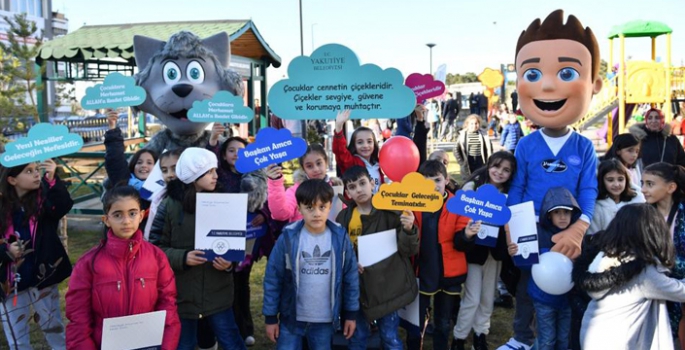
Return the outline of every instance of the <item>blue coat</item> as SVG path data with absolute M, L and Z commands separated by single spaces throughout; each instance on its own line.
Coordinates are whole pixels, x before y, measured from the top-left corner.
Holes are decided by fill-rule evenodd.
M 300 220 L 285 227 L 278 239 L 269 257 L 264 278 L 264 288 L 263 311 L 266 324 L 276 324 L 279 320 L 289 331 L 294 332 L 297 324 L 296 310 L 297 306 L 299 253 L 299 236 L 305 221 Z M 333 283 L 332 307 L 333 323 L 334 330 L 339 327 L 339 317 L 342 308 L 342 317 L 346 320 L 356 320 L 359 309 L 359 298 L 360 294 L 356 255 L 346 230 L 340 225 L 328 220 L 326 224 L 332 233 Z
M 511 151 L 515 150 L 516 146 L 521 138 L 524 136 L 519 122 L 512 124 L 510 123 L 505 125 L 501 134 L 501 145 L 506 149 Z

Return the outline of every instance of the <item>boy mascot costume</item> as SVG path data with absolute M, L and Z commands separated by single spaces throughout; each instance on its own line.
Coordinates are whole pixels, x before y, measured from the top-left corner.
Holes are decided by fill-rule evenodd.
M 135 76 L 136 84 L 146 89 L 147 97 L 143 104 L 135 108 L 135 112 L 144 111 L 157 117 L 167 128 L 156 134 L 145 147 L 160 154 L 165 150 L 173 150 L 180 147 L 205 147 L 210 137 L 210 131 L 205 130 L 208 124 L 192 122 L 187 119 L 187 111 L 192 108 L 194 102 L 212 98 L 216 92 L 223 90 L 228 91 L 237 96 L 242 96 L 244 90 L 240 75 L 232 69 L 228 69 L 230 58 L 229 36 L 223 32 L 202 40 L 191 32 L 182 31 L 171 36 L 167 42 L 143 36 L 134 36 L 134 48 L 135 58 L 139 71 Z
M 597 158 L 592 142 L 568 127 L 586 114 L 593 95 L 601 90 L 602 80 L 599 74 L 600 60 L 599 49 L 596 38 L 590 28 L 585 28 L 575 16 L 570 15 L 565 24 L 563 10 L 553 11 L 544 21 L 536 18 L 519 37 L 516 49 L 517 90 L 520 108 L 525 116 L 542 128 L 521 139 L 516 149 L 517 170 L 508 195 L 508 206 L 532 200 L 538 216 L 543 197 L 549 188 L 560 186 L 568 189 L 577 200 L 582 211 L 581 218 L 553 238 L 555 244 L 552 250 L 563 254 L 572 259 L 580 254 L 582 240 L 592 218 L 597 194 L 597 181 L 596 176 Z M 514 337 L 499 350 L 529 350 L 535 340 L 531 327 L 534 311 L 527 289 L 530 271 L 522 270 L 516 293 L 516 311 L 514 321 Z

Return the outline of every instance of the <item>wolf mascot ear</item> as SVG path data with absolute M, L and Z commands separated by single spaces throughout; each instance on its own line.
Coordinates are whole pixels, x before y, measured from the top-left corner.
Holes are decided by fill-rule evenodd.
M 157 117 L 167 128 L 154 136 L 146 147 L 160 153 L 164 150 L 171 150 L 181 147 L 205 147 L 209 139 L 210 132 L 205 130 L 207 123 L 195 123 L 187 120 L 187 111 L 192 108 L 193 102 L 208 99 L 221 90 L 229 91 L 237 96 L 242 96 L 244 91 L 242 80 L 238 73 L 228 68 L 230 57 L 229 36 L 224 32 L 202 40 L 191 32 L 182 31 L 171 36 L 167 42 L 143 36 L 134 36 L 134 53 L 139 72 L 135 77 L 137 84 L 146 90 L 147 97 L 144 103 L 134 109 L 137 111 L 143 111 Z

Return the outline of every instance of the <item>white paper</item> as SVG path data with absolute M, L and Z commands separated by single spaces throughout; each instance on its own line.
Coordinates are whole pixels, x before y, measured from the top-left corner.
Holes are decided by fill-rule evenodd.
M 476 244 L 492 247 L 495 247 L 499 233 L 500 227 L 487 225 L 488 224 L 481 224 L 481 228 L 477 234 Z
M 343 207 L 343 204 L 341 200 L 338 195 L 344 193 L 344 186 L 332 186 L 334 190 L 334 195 L 331 207 L 331 210 L 329 214 L 328 219 L 335 222 L 338 214 L 342 211 Z
M 107 318 L 103 320 L 102 341 L 101 350 L 125 350 L 146 348 L 153 347 L 160 347 L 162 343 L 166 316 L 166 310 L 114 318 Z
M 420 328 L 419 323 L 420 316 L 419 313 L 419 300 L 420 292 L 416 297 L 414 301 L 410 304 L 402 308 L 398 309 L 398 316 L 402 319 Z M 417 285 L 419 281 L 417 278 Z
M 537 230 L 534 207 L 532 200 L 520 204 L 509 207 L 511 211 L 511 218 L 508 225 L 511 239 L 512 242 L 518 244 L 518 252 L 515 257 L 515 262 L 517 256 L 526 261 L 533 254 L 537 257 L 539 251 L 537 235 Z M 531 261 L 530 263 L 537 263 L 537 261 Z
M 358 250 L 358 262 L 364 267 L 370 266 L 383 260 L 389 257 L 397 251 L 397 233 L 396 229 L 392 229 L 372 234 L 358 236 L 357 240 Z
M 246 244 L 247 212 L 247 194 L 207 193 L 197 193 L 196 203 L 195 249 L 205 251 L 205 257 L 211 262 L 215 256 L 220 256 L 229 261 L 240 261 L 244 260 Z
M 166 184 L 164 180 L 163 175 L 160 164 L 159 159 L 154 165 L 152 170 L 143 184 L 143 188 L 148 191 L 150 195 L 143 199 L 147 199 L 151 198 L 151 194 L 155 193 L 161 189 L 165 188 Z M 141 191 L 142 195 L 146 191 Z

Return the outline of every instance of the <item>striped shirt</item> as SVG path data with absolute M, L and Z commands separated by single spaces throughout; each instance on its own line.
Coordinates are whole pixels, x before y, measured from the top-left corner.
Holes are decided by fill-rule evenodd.
M 480 133 L 476 131 L 477 132 L 471 132 L 467 133 L 467 144 L 468 156 L 481 156 L 481 137 Z

